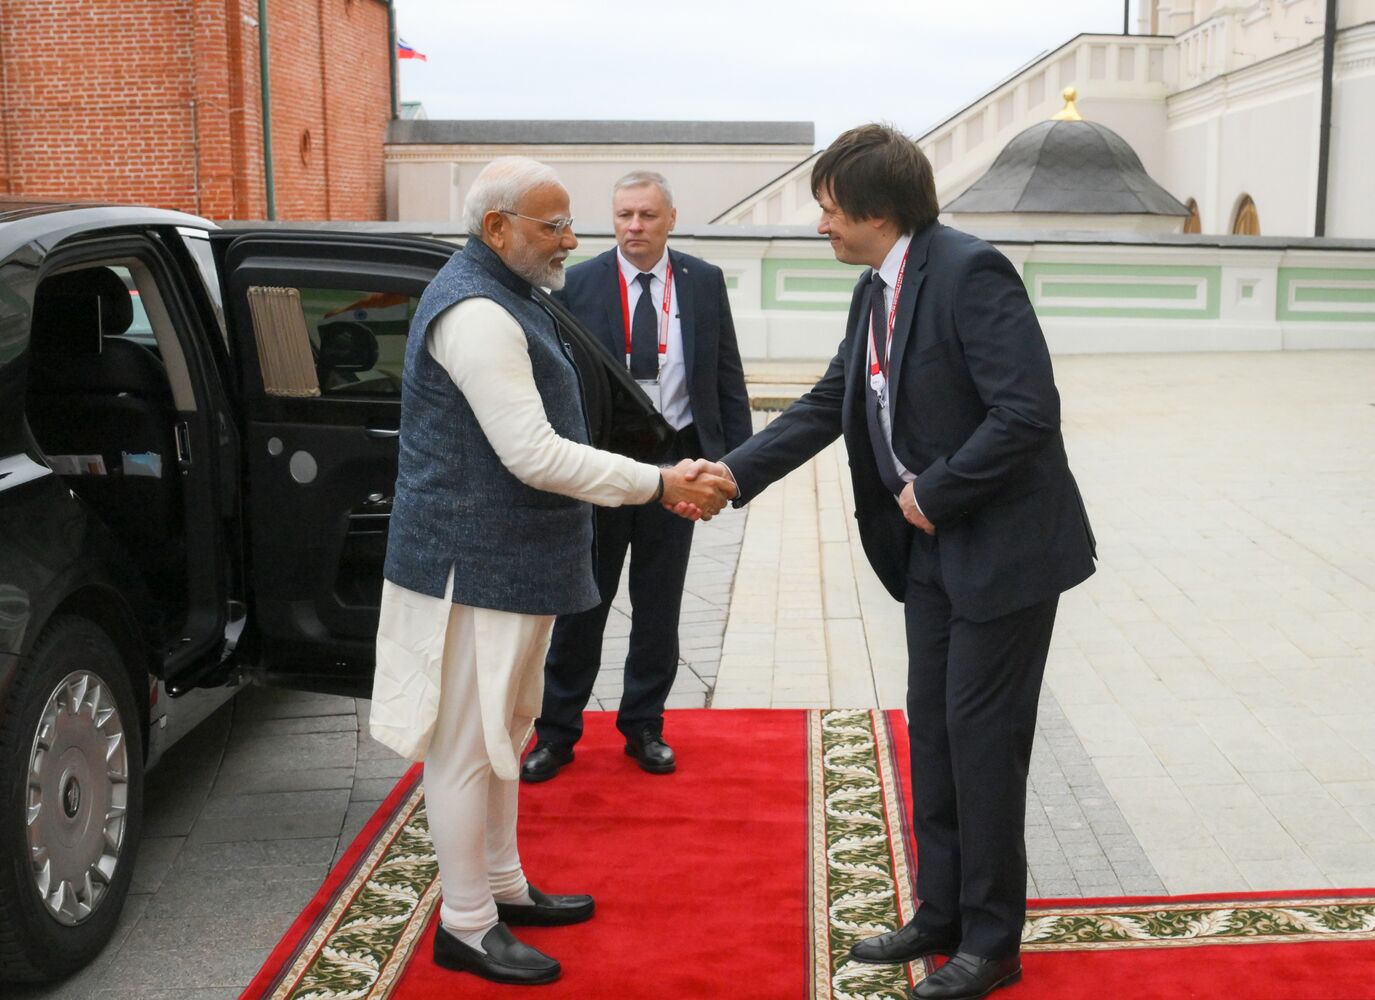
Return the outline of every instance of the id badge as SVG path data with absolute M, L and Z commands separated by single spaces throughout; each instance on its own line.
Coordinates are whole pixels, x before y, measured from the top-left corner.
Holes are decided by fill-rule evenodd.
M 636 382 L 649 398 L 657 412 L 662 413 L 662 407 L 661 384 L 658 380 L 637 379 Z

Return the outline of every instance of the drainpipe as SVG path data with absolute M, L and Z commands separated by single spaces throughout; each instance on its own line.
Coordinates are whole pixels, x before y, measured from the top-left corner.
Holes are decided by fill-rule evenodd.
M 274 177 L 271 127 L 270 82 L 268 40 L 267 0 L 258 0 L 258 19 L 263 145 L 267 218 L 272 221 L 276 219 Z
M 1130 0 L 1124 0 L 1123 7 L 1123 20 L 1122 35 L 1126 36 L 1130 34 L 1129 21 Z
M 390 86 L 391 110 L 391 119 L 399 119 L 399 93 L 396 20 L 394 4 L 394 0 L 387 0 Z
M 1334 54 L 1337 29 L 1337 0 L 1326 0 L 1326 9 L 1324 29 L 1317 187 L 1314 230 L 1315 237 L 1321 237 L 1325 235 L 1330 147 Z

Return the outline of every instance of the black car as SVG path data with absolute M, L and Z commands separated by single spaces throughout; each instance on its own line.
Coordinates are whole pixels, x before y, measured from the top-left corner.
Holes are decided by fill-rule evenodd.
M 230 694 L 245 670 L 299 686 L 360 693 L 370 686 L 387 527 L 397 466 L 401 368 L 409 322 L 423 288 L 456 248 L 438 240 L 357 232 L 220 229 L 203 219 L 159 209 L 0 202 L 0 982 L 57 977 L 91 960 L 110 936 L 127 892 L 140 837 L 143 773 L 187 725 Z M 594 442 L 650 458 L 668 433 L 639 388 L 563 314 L 565 343 L 582 377 Z

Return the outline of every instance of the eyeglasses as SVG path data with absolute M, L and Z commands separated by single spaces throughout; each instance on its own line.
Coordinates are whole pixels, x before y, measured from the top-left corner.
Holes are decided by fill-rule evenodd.
M 551 220 L 547 220 L 529 216 L 509 210 L 498 210 L 502 214 L 537 222 L 548 227 L 553 236 L 560 237 L 566 232 L 571 230 L 574 223 L 573 218 L 558 218 Z

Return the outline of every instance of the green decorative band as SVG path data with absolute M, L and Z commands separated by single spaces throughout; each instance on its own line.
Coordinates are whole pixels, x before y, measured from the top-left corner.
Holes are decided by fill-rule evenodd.
M 761 263 L 762 309 L 777 311 L 803 311 L 844 312 L 848 310 L 855 283 L 862 272 L 862 268 L 833 261 L 814 259 L 766 258 Z
M 1375 941 L 1375 898 L 1338 897 L 1307 900 L 1189 902 L 1127 906 L 1099 906 L 1089 909 L 1036 910 L 1029 912 L 1022 938 L 1022 951 L 1057 951 L 1232 944 L 1269 944 L 1291 942 L 1356 940 Z
M 1028 262 L 1024 267 L 1024 280 L 1036 312 L 1042 316 L 1070 316 L 1091 318 L 1216 319 L 1220 313 L 1221 268 L 1216 266 L 1045 263 Z
M 849 959 L 849 948 L 858 940 L 898 928 L 914 916 L 915 907 L 901 830 L 902 794 L 890 758 L 879 749 L 888 747 L 882 714 L 868 710 L 832 710 L 808 713 L 811 802 L 812 969 L 815 1000 L 905 1000 L 909 986 L 926 975 L 925 963 L 888 966 L 857 963 Z
M 1278 270 L 1276 316 L 1281 321 L 1375 323 L 1375 269 L 1333 269 L 1282 267 Z

